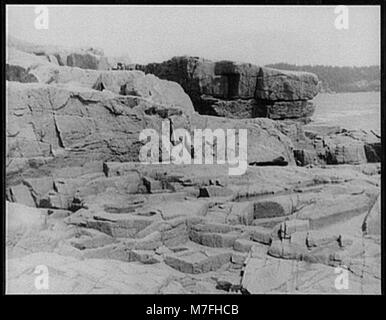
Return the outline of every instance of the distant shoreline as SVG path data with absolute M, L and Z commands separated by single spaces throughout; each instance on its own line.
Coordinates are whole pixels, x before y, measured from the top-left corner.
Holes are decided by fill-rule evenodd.
M 364 90 L 362 91 L 343 91 L 337 92 L 331 91 L 333 92 L 325 91 L 319 92 L 319 94 L 323 93 L 324 94 L 333 94 L 350 93 L 367 93 L 367 92 L 371 93 L 382 92 L 379 90 Z

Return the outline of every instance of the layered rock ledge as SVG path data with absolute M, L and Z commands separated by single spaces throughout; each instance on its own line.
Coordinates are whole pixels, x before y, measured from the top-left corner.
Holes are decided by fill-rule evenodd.
M 377 294 L 381 292 L 380 199 L 381 169 L 381 138 L 374 132 L 308 124 L 291 120 L 306 118 L 312 113 L 312 99 L 317 93 L 317 79 L 314 75 L 289 73 L 250 65 L 184 57 L 142 67 L 144 71 L 98 70 L 53 63 L 37 51 L 19 46 L 8 51 L 7 70 L 6 213 L 7 293 L 43 293 L 35 287 L 35 266 L 46 265 L 50 273 L 49 293 L 234 293 L 243 294 L 266 293 L 356 293 Z M 184 128 L 191 132 L 195 129 L 247 129 L 248 168 L 243 175 L 229 176 L 228 165 L 201 165 L 141 164 L 137 155 L 144 142 L 139 140 L 139 132 L 150 127 L 160 133 L 162 121 L 167 121 L 170 130 Z M 337 266 L 349 274 L 349 287 L 343 291 L 335 286 Z M 214 143 L 211 147 L 215 157 L 220 151 Z
M 177 82 L 181 85 L 191 98 L 198 113 L 235 118 L 251 118 L 261 116 L 273 119 L 301 119 L 306 121 L 314 114 L 315 107 L 311 101 L 319 91 L 319 82 L 317 76 L 311 73 L 286 71 L 257 66 L 247 63 L 238 63 L 230 61 L 223 61 L 215 62 L 201 58 L 184 56 L 176 57 L 162 63 L 155 63 L 137 67 L 147 73 L 151 73 L 161 78 Z

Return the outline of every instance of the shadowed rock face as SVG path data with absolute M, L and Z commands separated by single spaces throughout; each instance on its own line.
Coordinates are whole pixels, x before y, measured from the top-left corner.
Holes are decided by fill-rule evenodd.
M 276 120 L 289 119 L 305 119 L 310 118 L 313 114 L 315 110 L 315 106 L 312 102 L 304 100 L 291 101 L 293 102 L 283 101 L 275 102 L 271 105 L 267 105 L 267 116 L 272 119 Z
M 195 57 L 176 57 L 162 63 L 155 63 L 140 67 L 144 72 L 154 74 L 161 78 L 178 82 L 190 96 L 195 106 L 196 111 L 200 113 L 221 116 L 229 116 L 233 118 L 248 118 L 266 116 L 273 119 L 300 118 L 309 118 L 314 113 L 314 106 L 308 100 L 312 99 L 319 91 L 318 78 L 312 73 L 284 71 L 261 67 L 246 63 L 238 63 L 230 61 L 223 61 L 215 62 Z M 266 108 L 271 109 L 268 113 Z
M 32 74 L 28 72 L 29 71 L 20 66 L 14 65 L 8 65 L 7 63 L 6 68 L 6 80 L 11 81 L 18 81 L 23 83 L 38 82 L 38 79 Z

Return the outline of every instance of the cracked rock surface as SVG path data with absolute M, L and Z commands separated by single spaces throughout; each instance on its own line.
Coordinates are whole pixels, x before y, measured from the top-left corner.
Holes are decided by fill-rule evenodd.
M 317 94 L 318 79 L 312 74 L 283 72 L 230 61 L 215 62 L 193 57 L 174 58 L 163 63 L 143 66 L 136 71 L 99 69 L 103 56 L 102 52 L 64 52 L 59 48 L 37 48 L 16 43 L 10 49 L 7 62 L 6 175 L 6 276 L 8 293 L 219 293 L 244 294 L 267 293 L 336 293 L 379 294 L 381 289 L 381 208 L 380 204 L 381 160 L 380 136 L 375 132 L 305 124 L 292 120 L 310 116 L 314 107 L 308 101 Z M 139 151 L 144 143 L 139 140 L 139 133 L 148 128 L 161 132 L 164 122 L 169 132 L 183 127 L 193 134 L 195 129 L 247 129 L 247 169 L 244 174 L 231 176 L 227 164 L 143 164 L 139 162 Z M 42 270 L 48 273 L 48 288 L 42 289 L 35 282 Z M 215 141 L 208 145 L 215 158 L 222 151 Z M 266 112 L 255 113 L 259 102 L 267 107 Z M 170 136 L 170 144 L 179 143 Z

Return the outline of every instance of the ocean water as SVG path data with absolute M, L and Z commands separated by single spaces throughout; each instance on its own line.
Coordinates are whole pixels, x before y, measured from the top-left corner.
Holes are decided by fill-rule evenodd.
M 380 102 L 381 92 L 358 92 L 356 93 L 339 93 L 335 94 L 321 93 L 316 96 L 313 100 L 316 106 L 315 112 L 312 118 L 315 124 L 322 124 L 337 125 L 347 129 L 353 129 L 374 130 L 380 133 L 381 123 L 381 109 Z

